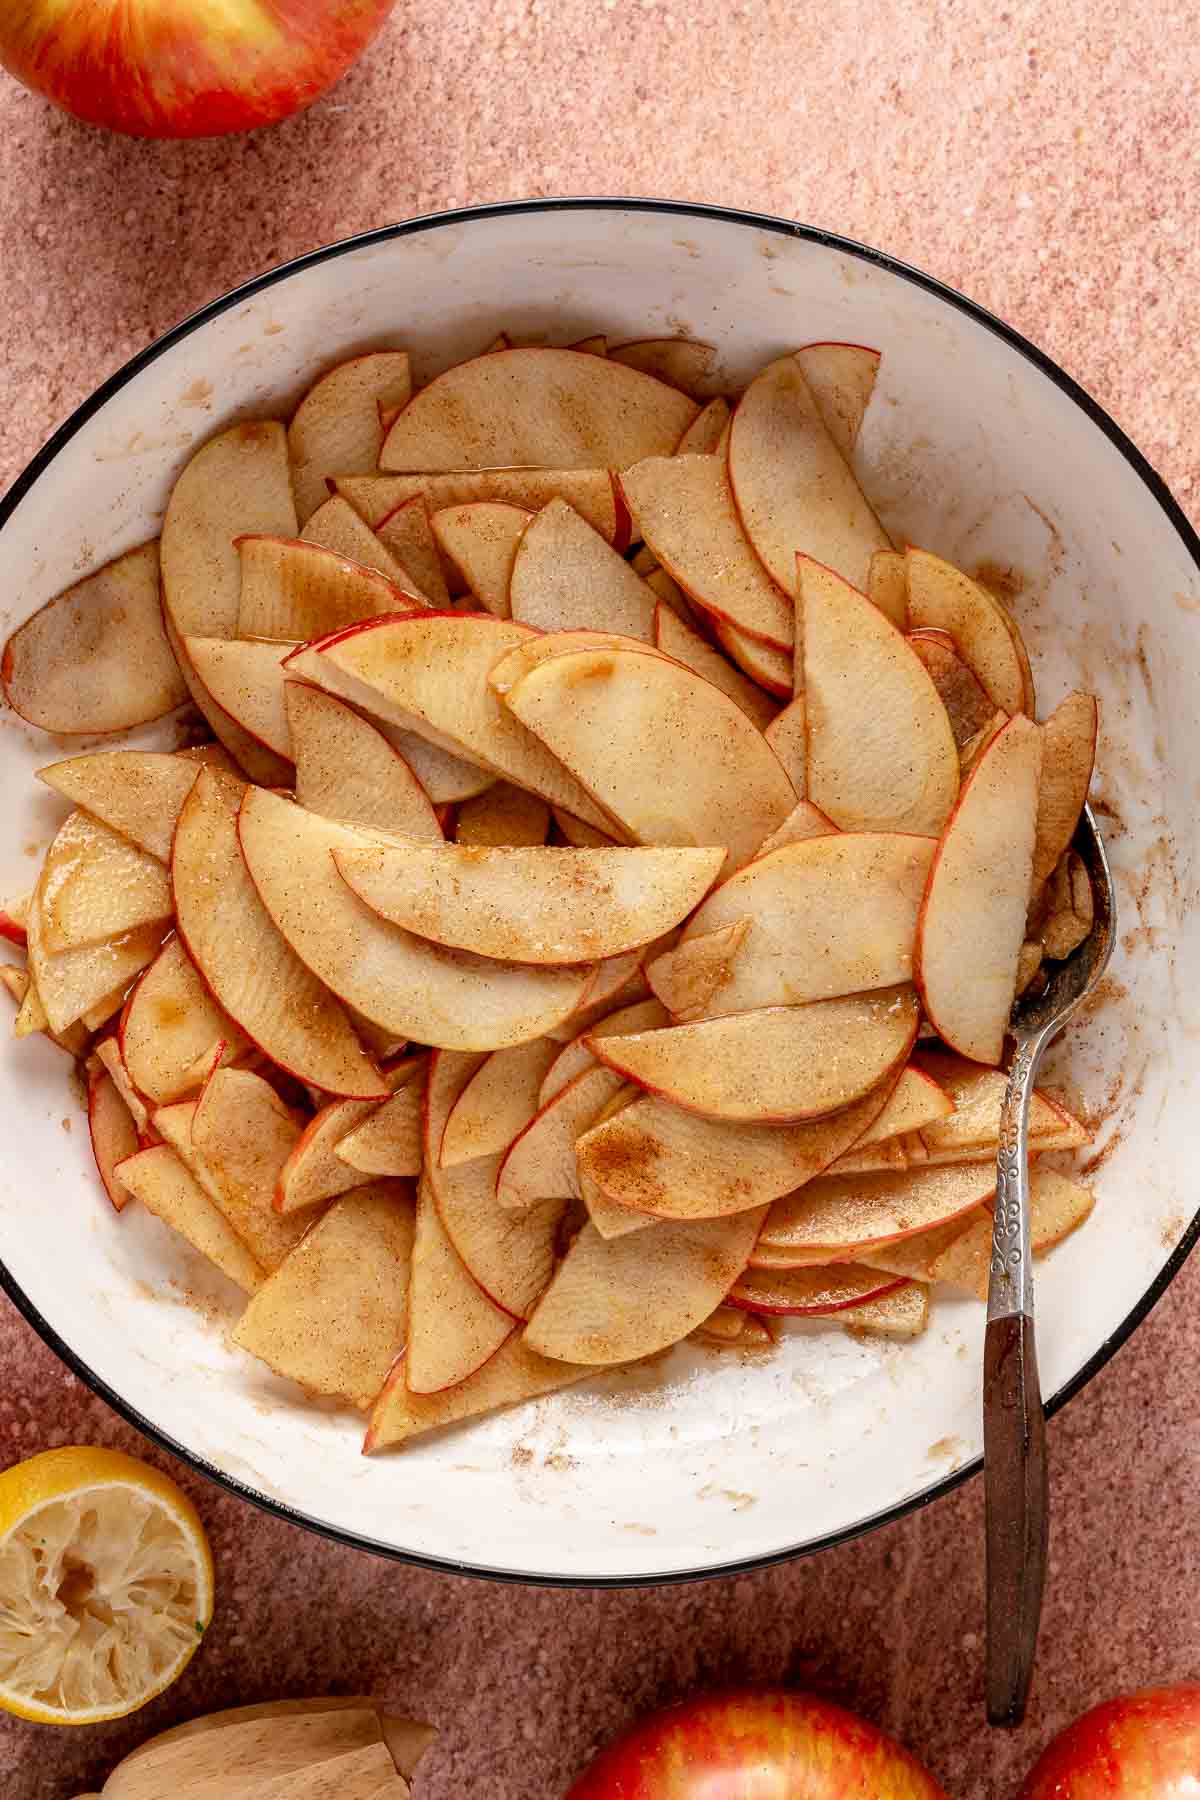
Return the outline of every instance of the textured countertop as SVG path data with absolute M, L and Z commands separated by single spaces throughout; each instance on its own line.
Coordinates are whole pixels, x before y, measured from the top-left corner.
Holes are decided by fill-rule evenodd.
M 452 204 L 555 193 L 658 194 L 756 207 L 832 227 L 888 249 L 967 291 L 1041 344 L 1117 416 L 1195 517 L 1200 513 L 1200 268 L 1194 186 L 1200 148 L 1200 65 L 1193 10 L 1154 0 L 1135 19 L 1113 0 L 963 2 L 812 0 L 499 0 L 412 12 L 401 1 L 390 27 L 346 82 L 307 115 L 255 138 L 186 146 L 132 144 L 83 129 L 0 78 L 0 489 L 96 381 L 198 304 L 285 257 L 357 230 Z M 1076 1712 L 1117 1688 L 1198 1673 L 1200 1618 L 1193 1540 L 1199 1495 L 1193 1368 L 1200 1265 L 1190 1265 L 1121 1355 L 1052 1425 L 1054 1536 L 1036 1698 L 1026 1727 L 1007 1738 L 982 1726 L 981 1488 L 975 1482 L 901 1524 L 814 1560 L 735 1580 L 652 1591 L 577 1593 L 494 1587 L 407 1570 L 324 1544 L 184 1476 L 211 1530 L 219 1571 L 219 1609 L 202 1653 L 168 1696 L 125 1725 L 74 1734 L 0 1723 L 0 1786 L 7 1800 L 71 1800 L 152 1730 L 223 1704 L 328 1690 L 384 1692 L 443 1728 L 418 1789 L 423 1800 L 555 1800 L 588 1751 L 638 1711 L 714 1680 L 785 1678 L 841 1697 L 901 1735 L 959 1800 L 1009 1797 L 1042 1743 Z M 62 1441 L 148 1446 L 73 1380 L 6 1303 L 0 1301 L 0 1466 Z

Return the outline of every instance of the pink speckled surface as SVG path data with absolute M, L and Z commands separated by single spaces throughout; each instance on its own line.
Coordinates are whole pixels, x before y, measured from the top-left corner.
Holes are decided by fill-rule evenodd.
M 102 376 L 197 304 L 286 256 L 365 227 L 452 204 L 557 192 L 656 193 L 767 209 L 846 231 L 913 261 L 968 291 L 1038 341 L 1106 404 L 1197 514 L 1200 269 L 1195 204 L 1200 85 L 1194 10 L 1152 0 L 1134 16 L 1111 0 L 999 4 L 758 0 L 484 0 L 478 7 L 400 9 L 360 67 L 310 114 L 258 138 L 188 146 L 128 144 L 83 130 L 0 77 L 0 486 Z M 433 1719 L 443 1732 L 417 1787 L 422 1800 L 555 1800 L 590 1749 L 639 1710 L 713 1679 L 781 1678 L 813 1684 L 886 1723 L 927 1760 L 956 1800 L 1009 1796 L 1045 1739 L 1083 1707 L 1119 1687 L 1197 1673 L 1200 1621 L 1192 1544 L 1200 1485 L 1195 1446 L 1192 1307 L 1200 1298 L 1200 1267 L 1187 1268 L 1134 1341 L 1051 1428 L 1055 1526 L 1037 1695 L 1026 1727 L 1006 1738 L 982 1726 L 981 1490 L 975 1483 L 900 1525 L 815 1560 L 738 1580 L 657 1591 L 576 1594 L 490 1587 L 392 1567 L 304 1536 L 185 1476 L 212 1530 L 220 1586 L 217 1616 L 201 1655 L 171 1694 L 125 1725 L 73 1734 L 0 1723 L 0 1789 L 7 1800 L 73 1800 L 146 1734 L 205 1709 L 278 1695 L 375 1689 Z M 0 1304 L 0 1464 L 72 1439 L 147 1447 L 74 1381 L 8 1306 Z

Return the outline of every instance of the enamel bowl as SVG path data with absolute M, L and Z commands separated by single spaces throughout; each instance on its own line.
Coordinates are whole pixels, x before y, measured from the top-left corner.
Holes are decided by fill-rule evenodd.
M 56 434 L 0 505 L 8 629 L 82 572 L 156 533 L 174 476 L 201 439 L 238 417 L 285 417 L 314 371 L 364 347 L 408 346 L 421 379 L 485 345 L 501 328 L 567 343 L 599 329 L 619 337 L 686 332 L 715 343 L 731 387 L 786 348 L 826 338 L 879 346 L 883 365 L 857 454 L 861 482 L 893 534 L 1004 577 L 1033 658 L 1043 713 L 1075 685 L 1101 696 L 1098 808 L 1119 883 L 1120 946 L 1101 999 L 1058 1049 L 1047 1073 L 1094 1123 L 1094 1218 L 1038 1268 L 1038 1333 L 1044 1392 L 1057 1407 L 1104 1363 L 1162 1292 L 1194 1241 L 1194 1097 L 1200 1077 L 1200 908 L 1195 903 L 1195 749 L 1200 709 L 1200 543 L 1160 481 L 1109 418 L 1044 356 L 961 296 L 869 249 L 775 219 L 661 202 L 574 201 L 508 205 L 421 219 L 321 250 L 257 279 L 190 318 L 111 378 Z M 861 1344 L 834 1326 L 795 1327 L 767 1359 L 683 1346 L 637 1374 L 616 1375 L 373 1460 L 360 1457 L 361 1420 L 314 1405 L 225 1344 L 237 1297 L 137 1205 L 118 1218 L 103 1199 L 63 1057 L 52 1046 L 1 1037 L 0 1259 L 5 1290 L 68 1364 L 135 1425 L 210 1476 L 261 1505 L 346 1542 L 432 1565 L 533 1581 L 648 1581 L 743 1569 L 819 1547 L 896 1517 L 979 1466 L 982 1306 L 938 1297 L 929 1331 L 916 1345 Z M 21 893 L 61 813 L 31 772 L 80 742 L 53 743 L 5 715 L 1 894 Z

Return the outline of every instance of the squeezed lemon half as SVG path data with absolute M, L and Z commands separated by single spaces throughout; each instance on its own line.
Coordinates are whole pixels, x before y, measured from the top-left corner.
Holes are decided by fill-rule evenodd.
M 76 1446 L 43 1453 L 0 1474 L 0 1708 L 34 1722 L 80 1725 L 122 1717 L 145 1704 L 175 1680 L 197 1649 L 212 1614 L 213 1574 L 209 1545 L 195 1508 L 173 1481 L 149 1466 L 113 1450 Z

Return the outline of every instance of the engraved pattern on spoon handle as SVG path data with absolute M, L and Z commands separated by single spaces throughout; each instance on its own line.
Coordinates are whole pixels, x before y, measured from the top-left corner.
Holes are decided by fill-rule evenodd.
M 1049 1034 L 1043 1032 L 1018 1044 L 1009 1074 L 1001 1114 L 997 1160 L 997 1175 L 987 1319 L 1033 1314 L 1033 1296 L 1030 1266 L 1028 1121 L 1037 1067 Z

